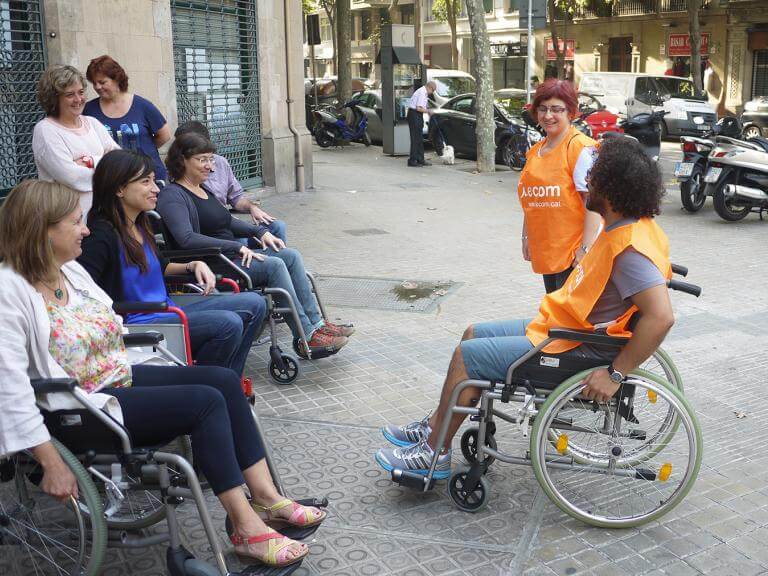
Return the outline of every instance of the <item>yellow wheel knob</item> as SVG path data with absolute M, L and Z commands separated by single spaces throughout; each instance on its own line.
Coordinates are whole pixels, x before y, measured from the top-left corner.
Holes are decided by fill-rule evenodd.
M 650 403 L 655 404 L 657 401 L 658 396 L 656 392 L 652 390 L 648 390 L 647 392 L 647 396 Z
M 672 472 L 672 463 L 665 463 L 660 467 L 658 475 L 658 479 L 663 482 L 668 480 Z
M 568 437 L 566 434 L 562 434 L 557 438 L 556 448 L 558 452 L 562 455 L 566 453 L 568 446 Z

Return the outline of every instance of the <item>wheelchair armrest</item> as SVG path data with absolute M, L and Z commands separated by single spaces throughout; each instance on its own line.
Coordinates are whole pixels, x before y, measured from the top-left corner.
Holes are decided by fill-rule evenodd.
M 629 338 L 623 337 L 616 337 L 603 334 L 597 334 L 591 331 L 575 330 L 559 328 L 555 328 L 548 331 L 548 337 L 554 339 L 567 340 L 590 344 L 606 345 L 610 346 L 621 347 L 629 341 Z
M 36 394 L 45 394 L 59 392 L 72 392 L 78 385 L 77 379 L 65 378 L 50 378 L 48 379 L 34 379 L 30 380 L 33 389 Z
M 216 257 L 222 254 L 221 248 L 198 248 L 200 249 L 188 250 L 166 250 L 162 251 L 162 256 L 171 261 L 184 262 L 205 258 Z
M 152 332 L 130 333 L 123 334 L 123 342 L 126 347 L 135 347 L 156 346 L 165 339 L 163 333 L 151 331 Z
M 132 313 L 143 313 L 166 312 L 168 311 L 168 307 L 167 302 L 113 302 L 113 310 L 118 314 L 122 315 Z

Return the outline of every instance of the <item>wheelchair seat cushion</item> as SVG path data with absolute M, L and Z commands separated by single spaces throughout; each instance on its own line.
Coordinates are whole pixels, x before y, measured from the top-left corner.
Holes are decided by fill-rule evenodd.
M 521 383 L 526 380 L 535 388 L 540 389 L 551 390 L 555 388 L 567 379 L 581 371 L 607 365 L 611 362 L 611 358 L 586 357 L 575 350 L 560 354 L 551 354 L 543 352 L 537 353 L 514 370 L 512 377 L 513 383 Z

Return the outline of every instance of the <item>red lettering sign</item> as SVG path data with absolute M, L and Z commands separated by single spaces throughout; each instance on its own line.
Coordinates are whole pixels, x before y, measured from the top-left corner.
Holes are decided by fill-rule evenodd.
M 672 57 L 677 56 L 690 56 L 691 54 L 690 34 L 669 34 L 667 54 Z M 701 38 L 700 55 L 706 55 L 709 53 L 709 45 L 710 33 L 701 33 Z
M 567 50 L 565 50 L 565 60 L 573 60 L 575 52 L 575 39 L 567 39 Z M 556 60 L 556 54 L 554 50 L 554 45 L 551 37 L 546 39 L 546 46 L 547 60 Z M 558 44 L 561 54 L 564 50 L 564 39 L 558 39 Z

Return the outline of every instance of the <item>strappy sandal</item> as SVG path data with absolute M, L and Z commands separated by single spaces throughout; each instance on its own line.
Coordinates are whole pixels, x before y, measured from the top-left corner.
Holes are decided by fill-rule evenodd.
M 271 527 L 277 529 L 288 526 L 306 528 L 318 525 L 326 518 L 327 512 L 320 510 L 319 514 L 311 507 L 301 505 L 291 500 L 286 498 L 269 507 L 265 507 L 251 501 L 251 505 L 253 509 L 266 524 Z M 275 515 L 276 512 L 292 505 L 293 511 L 289 518 L 280 517 Z
M 254 544 L 268 540 L 268 549 L 265 556 L 260 556 L 248 552 L 244 553 L 236 550 L 236 554 L 240 557 L 249 560 L 255 559 L 267 566 L 276 567 L 280 568 L 294 564 L 304 559 L 309 554 L 309 548 L 305 545 L 290 539 L 277 532 L 272 531 L 261 535 L 249 537 L 244 537 L 236 535 L 231 535 L 230 539 L 233 545 L 237 546 Z M 287 557 L 288 550 L 294 543 L 304 547 L 304 553 L 293 557 Z M 277 543 L 280 539 L 284 542 Z

